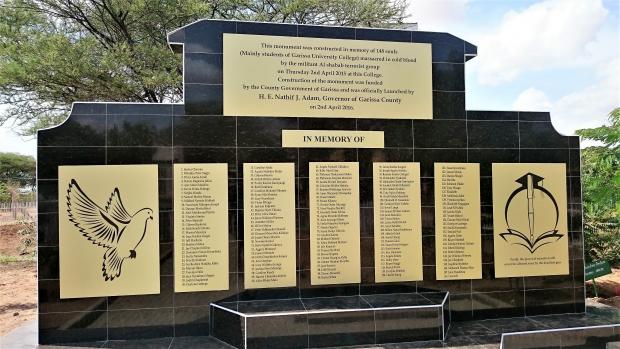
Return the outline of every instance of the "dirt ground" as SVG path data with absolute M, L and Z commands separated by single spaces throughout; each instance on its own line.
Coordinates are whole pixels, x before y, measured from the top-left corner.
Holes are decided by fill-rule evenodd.
M 20 238 L 17 231 L 21 228 L 19 224 L 2 224 L 0 227 L 0 254 L 7 256 L 17 256 L 19 251 L 20 243 Z
M 26 322 L 31 320 L 36 319 L 37 309 L 37 292 L 36 263 L 33 261 L 8 261 L 0 260 L 0 337 Z M 18 225 L 0 225 L 0 258 L 7 257 L 13 257 L 20 258 L 19 254 L 20 238 L 17 232 L 21 227 Z
M 596 285 L 598 292 L 599 298 L 603 299 L 607 298 L 609 299 L 613 298 L 618 297 L 620 298 L 620 268 L 613 267 L 611 270 L 611 274 L 603 276 L 596 278 Z M 588 294 L 594 295 L 594 289 L 592 285 L 592 281 L 587 281 L 586 286 L 588 289 Z M 601 303 L 605 303 L 602 300 Z

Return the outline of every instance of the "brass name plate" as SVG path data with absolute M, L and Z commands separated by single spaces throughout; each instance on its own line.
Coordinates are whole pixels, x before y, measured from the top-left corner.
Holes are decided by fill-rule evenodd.
M 205 163 L 201 164 L 173 164 L 174 182 L 174 246 L 175 292 L 189 292 L 223 290 L 229 290 L 229 256 L 228 203 L 228 165 L 224 163 Z
M 432 59 L 431 44 L 312 38 L 235 34 L 223 34 L 223 114 L 229 116 L 329 117 L 338 118 L 432 119 Z
M 480 180 L 480 166 L 476 163 L 434 163 L 435 191 L 435 226 L 436 280 L 482 279 L 481 239 Z
M 373 167 L 374 237 L 375 263 L 375 282 L 415 281 L 423 279 L 422 238 L 421 210 L 420 163 L 374 162 Z
M 338 130 L 334 131 L 330 130 L 282 130 L 282 147 L 309 148 L 384 148 L 384 131 L 350 131 Z
M 360 222 L 359 179 L 359 162 L 310 162 L 309 182 L 310 186 L 310 249 L 311 271 L 311 285 L 318 285 L 359 283 L 361 279 L 360 262 Z
M 494 257 L 495 277 L 509 277 L 563 275 L 569 274 L 567 208 L 566 165 L 562 163 L 493 163 L 492 170 L 494 244 Z
M 277 287 L 287 287 L 296 285 L 296 250 L 295 187 L 295 167 L 293 163 L 244 163 L 243 168 L 244 220 L 244 283 L 246 289 Z

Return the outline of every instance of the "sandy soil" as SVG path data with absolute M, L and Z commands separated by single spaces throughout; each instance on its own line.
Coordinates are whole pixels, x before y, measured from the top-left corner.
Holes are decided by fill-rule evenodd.
M 0 336 L 5 334 L 26 322 L 31 320 L 36 319 L 37 309 L 36 301 L 37 295 L 36 262 L 11 262 L 13 263 L 0 264 Z M 19 249 L 20 239 L 17 233 L 21 226 L 15 225 L 4 225 L 0 227 L 0 254 L 7 256 L 19 256 Z
M 20 225 L 16 224 L 10 225 L 0 225 L 0 254 L 5 255 L 14 256 L 18 255 L 20 243 L 20 239 L 18 233 L 19 228 L 20 230 Z
M 612 267 L 612 274 L 607 275 L 597 278 L 596 277 L 596 282 L 598 293 L 600 298 L 610 298 L 620 296 L 620 268 Z M 593 296 L 593 291 L 592 281 L 587 281 L 586 286 L 590 292 L 591 290 Z

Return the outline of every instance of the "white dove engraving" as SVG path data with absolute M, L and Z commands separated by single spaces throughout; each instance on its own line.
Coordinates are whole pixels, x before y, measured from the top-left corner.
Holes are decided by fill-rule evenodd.
M 94 244 L 106 249 L 103 257 L 102 270 L 105 281 L 111 281 L 120 276 L 123 262 L 126 258 L 132 259 L 137 257 L 136 249 L 143 239 L 146 233 L 148 221 L 153 219 L 153 211 L 149 208 L 142 208 L 131 216 L 123 205 L 118 187 L 114 189 L 104 209 L 93 202 L 82 190 L 75 179 L 72 179 L 67 190 L 67 211 L 71 222 L 77 227 L 81 234 Z

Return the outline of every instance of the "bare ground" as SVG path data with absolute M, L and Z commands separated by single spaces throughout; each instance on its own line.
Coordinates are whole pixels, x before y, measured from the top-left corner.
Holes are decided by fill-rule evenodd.
M 36 264 L 33 260 L 19 261 L 24 258 L 19 255 L 20 238 L 17 232 L 21 227 L 18 225 L 2 225 L 0 228 L 0 258 L 4 258 L 0 262 L 0 336 L 2 336 L 19 326 L 30 320 L 36 319 L 37 311 L 37 289 Z
M 593 281 L 586 281 L 586 288 L 588 293 L 588 297 L 593 301 L 618 308 L 620 308 L 620 268 L 612 267 L 612 274 L 606 275 L 595 279 L 598 292 L 598 298 L 594 294 Z
M 612 267 L 612 274 L 611 274 L 596 278 L 596 284 L 599 294 L 599 298 L 610 298 L 620 296 L 620 268 Z M 593 289 L 593 285 L 592 281 L 587 281 L 586 286 L 590 294 L 590 291 L 594 296 Z

